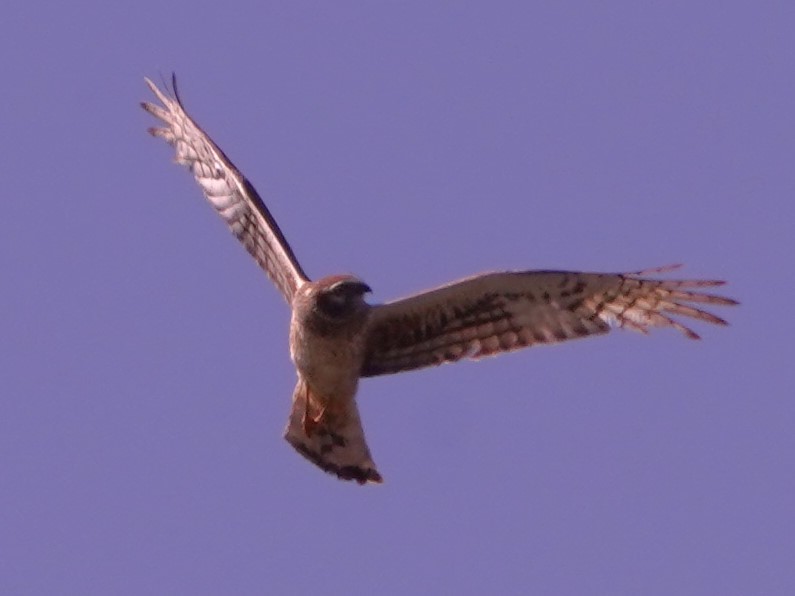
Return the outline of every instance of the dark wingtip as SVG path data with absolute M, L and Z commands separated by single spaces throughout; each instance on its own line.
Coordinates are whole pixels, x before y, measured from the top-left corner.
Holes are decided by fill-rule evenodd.
M 149 102 L 143 101 L 141 102 L 140 103 L 140 107 L 145 111 L 150 114 L 155 115 L 155 110 L 158 109 Z
M 177 80 L 176 73 L 172 70 L 171 77 L 171 84 L 173 93 L 175 98 L 180 104 L 182 103 L 179 94 L 177 84 Z

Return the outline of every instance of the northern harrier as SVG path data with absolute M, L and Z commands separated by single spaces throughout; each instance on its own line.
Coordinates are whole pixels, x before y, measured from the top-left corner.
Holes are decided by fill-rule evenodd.
M 162 104 L 142 103 L 142 108 L 163 122 L 163 127 L 148 130 L 176 148 L 176 162 L 189 168 L 210 203 L 280 291 L 293 310 L 288 345 L 298 376 L 284 438 L 300 453 L 328 473 L 364 484 L 382 482 L 366 443 L 355 399 L 359 378 L 407 371 L 468 358 L 474 359 L 526 347 L 606 333 L 613 325 L 646 333 L 651 327 L 672 327 L 693 340 L 699 335 L 671 316 L 682 316 L 724 326 L 726 321 L 693 305 L 735 305 L 736 301 L 699 291 L 725 282 L 710 280 L 663 280 L 646 277 L 665 269 L 618 274 L 548 271 L 495 272 L 479 275 L 390 303 L 370 306 L 363 298 L 371 289 L 361 280 L 349 275 L 336 275 L 312 281 L 307 277 L 277 224 L 255 189 L 204 131 L 189 117 L 179 98 L 174 77 L 172 96 L 160 91 L 148 78 L 146 83 Z

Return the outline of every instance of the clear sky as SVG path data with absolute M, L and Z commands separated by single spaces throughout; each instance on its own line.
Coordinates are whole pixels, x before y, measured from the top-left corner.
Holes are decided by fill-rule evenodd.
M 0 148 L 4 203 L 0 236 L 0 594 L 427 594 L 782 595 L 795 593 L 795 377 L 793 373 L 795 82 L 795 11 L 789 2 L 349 2 L 10 2 L 2 14 Z M 629 332 L 364 382 L 359 397 L 368 439 L 386 484 L 370 488 L 336 481 L 300 458 L 281 437 L 296 376 L 287 352 L 288 309 L 270 283 L 230 235 L 166 145 L 144 133 L 154 122 L 137 104 L 150 97 L 142 78 L 166 76 L 176 70 L 190 111 L 263 194 L 310 276 L 352 271 L 374 287 L 373 301 L 386 300 L 486 270 L 552 268 L 623 272 L 684 261 L 687 276 L 729 279 L 725 291 L 743 306 L 720 310 L 730 328 L 698 326 L 704 341 L 693 343 L 668 330 L 645 337 Z

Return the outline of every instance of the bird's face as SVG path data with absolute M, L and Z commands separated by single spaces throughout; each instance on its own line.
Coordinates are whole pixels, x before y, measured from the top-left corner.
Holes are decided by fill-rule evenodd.
M 344 323 L 361 316 L 370 308 L 364 299 L 364 295 L 371 291 L 370 287 L 359 279 L 352 276 L 333 276 L 319 281 L 316 288 L 313 311 L 322 318 L 331 323 Z

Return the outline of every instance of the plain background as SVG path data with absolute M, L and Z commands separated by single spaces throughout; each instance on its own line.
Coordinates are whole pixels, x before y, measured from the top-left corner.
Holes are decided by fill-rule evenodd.
M 2 14 L 0 142 L 0 591 L 4 594 L 610 594 L 795 594 L 793 295 L 794 16 L 792 2 L 204 2 L 12 2 Z M 742 301 L 740 308 L 720 309 L 730 328 L 700 326 L 701 343 L 664 330 L 646 338 L 630 332 L 361 383 L 360 404 L 371 447 L 386 484 L 364 488 L 330 478 L 297 456 L 281 438 L 295 377 L 287 352 L 288 308 L 211 210 L 186 172 L 170 163 L 174 152 L 144 132 L 154 122 L 137 104 L 151 98 L 142 77 L 167 77 L 175 69 L 187 108 L 261 191 L 311 277 L 350 271 L 368 281 L 380 302 L 485 270 L 551 268 L 620 272 L 684 261 L 683 275 L 730 280 L 723 292 Z

